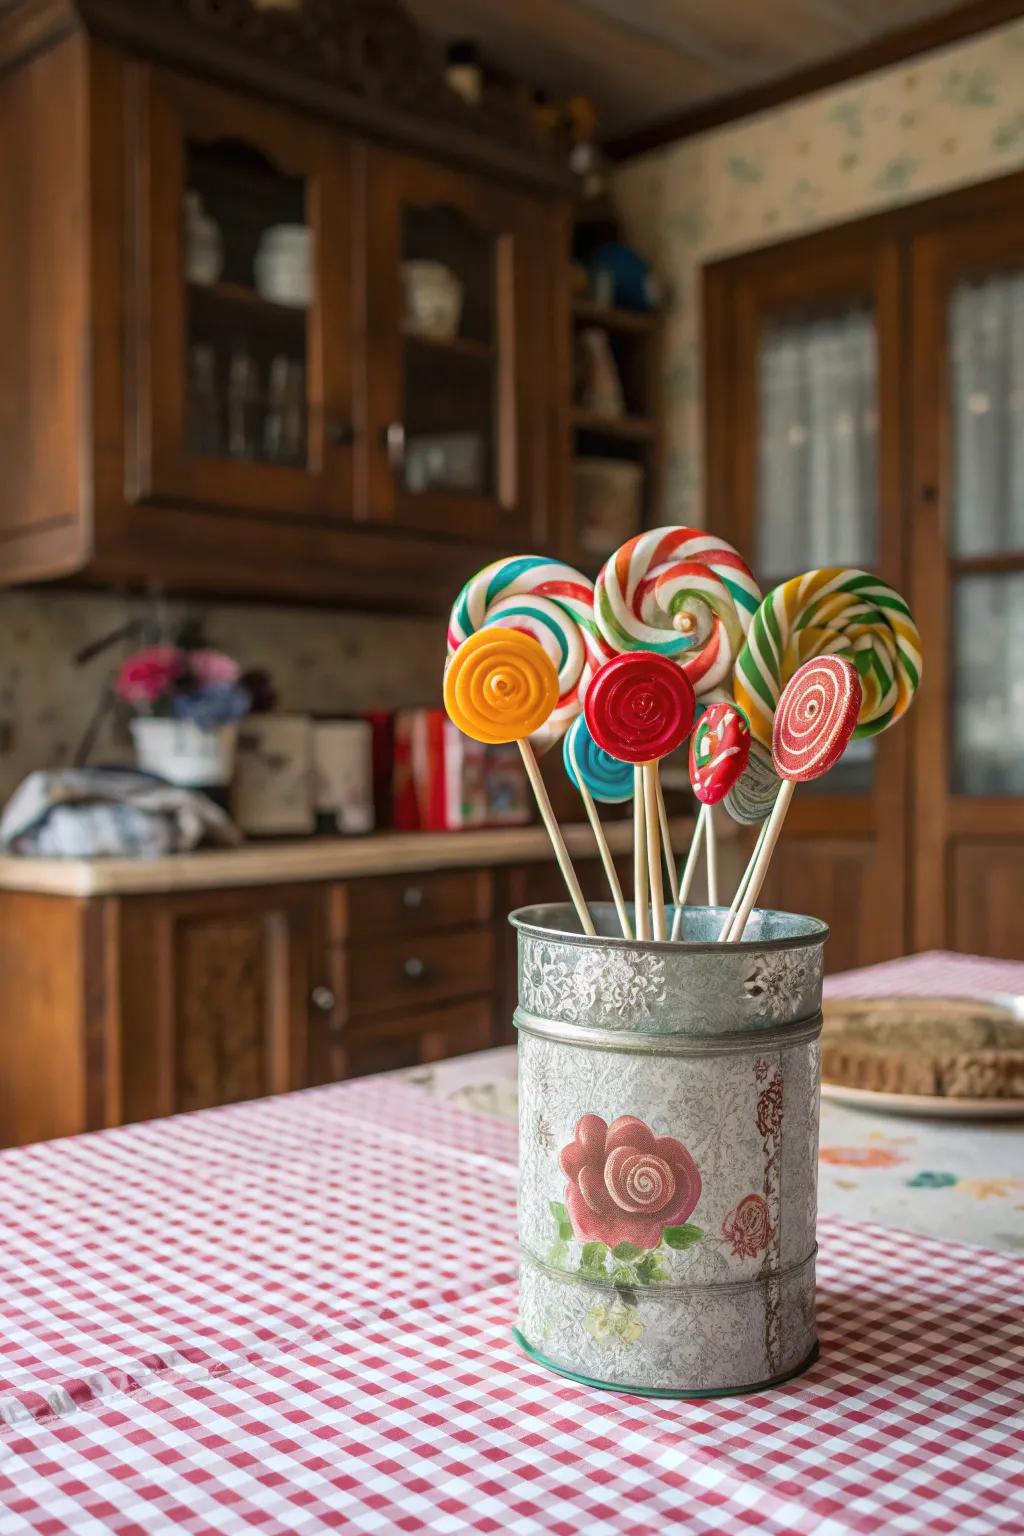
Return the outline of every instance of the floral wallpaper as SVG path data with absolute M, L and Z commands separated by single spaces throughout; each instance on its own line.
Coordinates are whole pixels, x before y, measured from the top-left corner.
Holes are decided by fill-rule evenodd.
M 963 42 L 665 148 L 626 165 L 615 175 L 614 192 L 628 238 L 651 260 L 670 288 L 671 303 L 666 332 L 664 389 L 667 462 L 664 520 L 701 522 L 703 421 L 699 274 L 704 263 L 971 183 L 990 179 L 1024 167 L 1024 21 L 1016 21 Z

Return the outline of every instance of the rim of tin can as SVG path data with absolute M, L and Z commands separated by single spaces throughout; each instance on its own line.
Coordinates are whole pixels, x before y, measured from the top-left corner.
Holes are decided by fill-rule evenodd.
M 823 945 L 830 936 L 830 926 L 816 917 L 767 908 L 756 908 L 765 917 L 786 919 L 807 925 L 804 931 L 777 938 L 761 937 L 723 944 L 717 941 L 667 941 L 628 939 L 620 935 L 589 935 L 563 927 L 553 927 L 531 920 L 531 914 L 561 912 L 578 921 L 573 904 L 566 903 L 537 903 L 516 909 L 509 914 L 508 921 L 519 933 L 531 937 L 553 939 L 576 946 L 605 949 L 652 952 L 679 957 L 687 954 L 716 953 L 727 955 L 801 948 Z M 610 902 L 587 902 L 592 914 L 608 914 L 613 924 L 618 922 L 615 905 Z M 728 906 L 712 907 L 705 904 L 688 904 L 683 910 L 719 914 L 723 923 L 728 913 Z M 669 906 L 665 909 L 671 918 L 675 907 Z M 634 903 L 627 903 L 627 910 L 632 911 Z

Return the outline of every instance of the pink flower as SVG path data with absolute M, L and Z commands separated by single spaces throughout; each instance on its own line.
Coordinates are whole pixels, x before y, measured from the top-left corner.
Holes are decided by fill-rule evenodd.
M 701 1196 L 701 1178 L 691 1155 L 679 1141 L 667 1136 L 656 1137 L 640 1119 L 625 1115 L 608 1126 L 600 1116 L 589 1114 L 579 1119 L 574 1141 L 562 1149 L 558 1162 L 568 1181 L 564 1201 L 575 1235 L 582 1241 L 600 1241 L 613 1248 L 624 1241 L 646 1250 L 658 1248 L 664 1227 L 686 1222 Z
M 241 669 L 235 661 L 224 653 L 211 649 L 190 651 L 187 657 L 188 669 L 199 684 L 220 684 L 230 686 L 237 682 L 241 674 Z
M 731 1252 L 740 1257 L 755 1257 L 767 1247 L 771 1233 L 768 1207 L 763 1195 L 751 1194 L 742 1199 L 736 1207 L 725 1217 L 722 1227 L 722 1237 L 731 1243 Z
M 135 706 L 152 705 L 170 690 L 184 669 L 184 654 L 174 645 L 156 645 L 138 652 L 124 662 L 118 672 L 114 685 L 115 691 L 120 698 Z

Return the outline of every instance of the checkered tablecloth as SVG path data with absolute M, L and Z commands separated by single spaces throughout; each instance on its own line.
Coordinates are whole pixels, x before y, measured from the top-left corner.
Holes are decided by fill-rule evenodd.
M 644 1536 L 661 1531 L 843 1536 L 847 1533 L 1019 1533 L 1024 1529 L 1024 1263 L 1009 1255 L 828 1219 L 820 1225 L 819 1305 L 822 1360 L 797 1382 L 751 1398 L 676 1404 L 602 1393 L 551 1376 L 520 1355 L 509 1338 L 515 1303 L 515 1127 L 396 1082 L 375 1079 L 6 1153 L 1 1158 L 0 1533 L 319 1533 L 476 1532 L 504 1536 Z

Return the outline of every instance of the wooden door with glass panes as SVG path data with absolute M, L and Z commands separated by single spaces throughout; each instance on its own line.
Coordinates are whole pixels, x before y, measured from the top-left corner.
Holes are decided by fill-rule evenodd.
M 876 572 L 900 590 L 903 570 L 900 514 L 904 411 L 899 372 L 902 278 L 899 246 L 887 238 L 829 233 L 713 266 L 707 272 L 707 503 L 709 527 L 731 539 L 750 562 L 764 591 L 813 567 L 848 566 Z M 822 780 L 799 786 L 762 897 L 765 904 L 820 916 L 831 925 L 829 969 L 875 962 L 905 952 L 908 936 L 904 848 L 907 812 L 908 733 L 900 729 L 851 744 L 840 765 Z
M 351 203 L 350 155 L 345 137 L 315 122 L 231 93 L 140 65 L 134 72 L 132 135 L 137 238 L 132 346 L 135 404 L 129 423 L 129 497 L 134 500 L 286 515 L 349 516 L 352 508 Z
M 915 944 L 1024 959 L 1024 184 L 1005 182 L 1000 211 L 941 222 L 915 240 L 912 248 L 913 452 L 912 507 L 914 522 L 912 600 L 919 620 L 926 662 L 915 722 L 920 746 L 916 765 Z
M 364 249 L 366 420 L 360 423 L 360 494 L 370 519 L 439 534 L 509 540 L 511 546 L 545 541 L 550 406 L 554 393 L 544 346 L 552 331 L 547 318 L 552 305 L 544 206 L 494 182 L 383 150 L 366 152 L 367 241 Z

